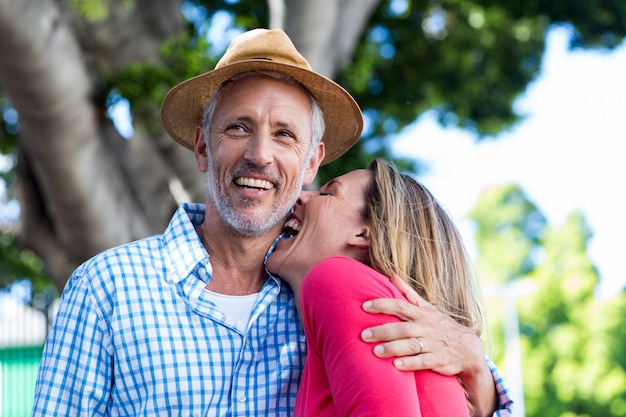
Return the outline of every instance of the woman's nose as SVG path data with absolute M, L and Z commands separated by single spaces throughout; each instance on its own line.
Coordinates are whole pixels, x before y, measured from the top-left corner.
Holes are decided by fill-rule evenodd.
M 301 191 L 301 192 L 297 201 L 297 204 L 302 205 L 306 205 L 306 204 L 310 199 L 311 198 L 319 194 L 318 192 L 306 191 Z

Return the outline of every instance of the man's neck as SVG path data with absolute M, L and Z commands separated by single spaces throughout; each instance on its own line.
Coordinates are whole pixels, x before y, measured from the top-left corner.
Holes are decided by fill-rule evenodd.
M 250 238 L 237 235 L 231 230 L 224 230 L 223 226 L 219 226 L 206 221 L 196 228 L 204 246 L 209 254 L 212 271 L 211 278 L 206 288 L 214 292 L 229 295 L 246 295 L 258 292 L 268 278 L 264 265 L 264 260 L 269 248 L 274 241 L 279 231 L 271 232 L 259 237 Z

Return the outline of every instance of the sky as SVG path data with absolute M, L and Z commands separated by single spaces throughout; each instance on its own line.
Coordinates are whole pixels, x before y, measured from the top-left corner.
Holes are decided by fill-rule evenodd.
M 599 270 L 601 282 L 597 292 L 599 296 L 610 297 L 626 285 L 626 264 L 619 255 L 625 250 L 626 218 L 626 160 L 626 41 L 613 51 L 568 50 L 569 29 L 563 27 L 550 30 L 540 74 L 516 101 L 515 111 L 527 117 L 513 128 L 492 139 L 477 143 L 472 135 L 458 129 L 443 129 L 437 123 L 432 113 L 426 113 L 393 140 L 392 149 L 399 155 L 416 157 L 427 164 L 428 171 L 419 177 L 448 210 L 458 225 L 472 252 L 472 230 L 465 216 L 477 203 L 481 191 L 490 186 L 516 182 L 545 215 L 551 226 L 559 227 L 573 211 L 580 210 L 584 215 L 593 234 L 588 247 L 589 256 Z

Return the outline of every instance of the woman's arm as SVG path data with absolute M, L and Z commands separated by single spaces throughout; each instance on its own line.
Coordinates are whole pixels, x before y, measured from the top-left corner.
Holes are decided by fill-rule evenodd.
M 306 276 L 301 289 L 301 300 L 303 319 L 310 354 L 318 355 L 323 361 L 332 393 L 334 403 L 339 415 L 420 416 L 420 404 L 428 406 L 429 416 L 457 416 L 468 415 L 464 393 L 455 376 L 445 376 L 431 372 L 408 373 L 400 371 L 393 366 L 390 359 L 381 361 L 371 357 L 371 345 L 360 340 L 360 333 L 363 328 L 389 322 L 399 322 L 397 318 L 384 315 L 373 315 L 365 313 L 360 307 L 363 302 L 374 297 L 402 297 L 387 278 L 358 262 L 348 258 L 336 257 L 321 262 Z M 418 398 L 416 380 L 423 387 L 431 388 L 423 393 L 428 398 Z

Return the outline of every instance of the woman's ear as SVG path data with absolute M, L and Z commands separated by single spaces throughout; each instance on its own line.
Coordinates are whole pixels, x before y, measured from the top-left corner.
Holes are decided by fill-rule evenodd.
M 370 230 L 368 226 L 363 226 L 356 231 L 352 235 L 348 240 L 348 244 L 351 246 L 357 247 L 361 249 L 365 249 L 369 248 L 370 244 Z

